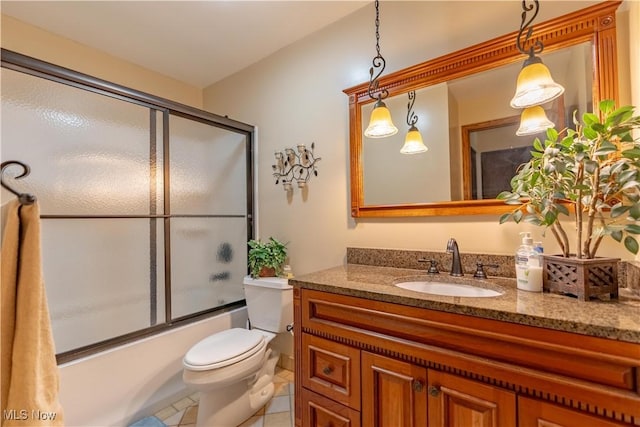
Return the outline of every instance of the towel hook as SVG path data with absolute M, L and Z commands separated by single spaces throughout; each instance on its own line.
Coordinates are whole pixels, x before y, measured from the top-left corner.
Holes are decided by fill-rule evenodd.
M 23 168 L 23 172 L 15 177 L 14 179 L 19 179 L 29 175 L 30 173 L 30 167 L 24 163 L 16 160 L 11 160 L 0 163 L 0 183 L 2 187 L 6 189 L 13 194 L 17 196 L 20 203 L 24 205 L 28 205 L 32 204 L 36 201 L 36 197 L 30 194 L 26 193 L 20 193 L 9 186 L 4 180 L 4 176 L 5 170 L 9 167 L 13 165 L 18 165 Z

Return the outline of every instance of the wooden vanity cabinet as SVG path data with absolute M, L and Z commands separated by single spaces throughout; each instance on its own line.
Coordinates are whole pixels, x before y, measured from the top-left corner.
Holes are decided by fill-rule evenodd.
M 300 288 L 294 288 L 295 388 L 295 426 L 430 427 L 560 427 L 583 427 L 640 426 L 640 344 L 635 344 L 482 318 Z

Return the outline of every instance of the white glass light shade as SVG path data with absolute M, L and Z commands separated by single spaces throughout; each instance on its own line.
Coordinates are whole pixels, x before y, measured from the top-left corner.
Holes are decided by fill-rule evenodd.
M 564 88 L 560 85 L 554 82 L 547 67 L 536 57 L 539 62 L 530 63 L 522 68 L 518 76 L 517 82 L 516 93 L 510 103 L 511 107 L 519 109 L 526 108 L 546 103 L 558 97 L 564 93 Z
M 426 152 L 428 149 L 424 144 L 420 133 L 415 126 L 411 126 L 406 136 L 404 144 L 400 151 L 403 154 L 416 154 Z
M 549 128 L 554 126 L 554 123 L 548 119 L 544 110 L 541 106 L 528 107 L 522 112 L 520 125 L 516 133 L 517 136 L 523 136 L 535 134 L 542 132 Z
M 381 138 L 390 136 L 395 134 L 399 131 L 394 125 L 392 121 L 390 112 L 384 103 L 378 99 L 371 114 L 369 125 L 363 134 L 370 138 Z

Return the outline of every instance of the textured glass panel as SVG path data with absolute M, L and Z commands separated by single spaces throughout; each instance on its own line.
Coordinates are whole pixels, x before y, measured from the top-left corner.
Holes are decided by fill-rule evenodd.
M 171 157 L 170 170 L 171 214 L 237 214 L 244 215 L 246 211 L 246 135 L 175 116 L 170 116 Z
M 56 350 L 59 353 L 145 328 L 151 325 L 154 309 L 160 322 L 164 320 L 164 306 L 151 307 L 151 302 L 155 300 L 163 304 L 164 271 L 162 221 L 145 219 L 74 220 L 44 219 L 42 223 L 42 250 L 44 280 L 49 304 Z M 159 244 L 153 261 L 150 239 L 151 226 L 155 229 Z M 155 262 L 157 289 L 155 297 L 151 297 L 153 266 Z
M 3 68 L 1 72 L 2 108 L 2 158 L 21 160 L 31 166 L 31 175 L 15 184 L 19 191 L 33 193 L 40 201 L 42 214 L 148 214 L 150 202 L 149 178 L 150 150 L 150 110 L 144 107 L 19 72 Z
M 177 318 L 182 316 L 244 299 L 242 283 L 247 271 L 247 235 L 246 220 L 235 218 L 172 218 L 171 223 L 171 253 L 172 317 Z

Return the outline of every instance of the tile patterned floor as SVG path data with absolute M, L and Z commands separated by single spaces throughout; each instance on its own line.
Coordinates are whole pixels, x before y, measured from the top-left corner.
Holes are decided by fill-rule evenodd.
M 274 379 L 275 390 L 274 397 L 262 408 L 246 421 L 238 427 L 294 427 L 293 411 L 294 403 L 294 372 L 277 367 Z M 198 405 L 198 392 L 178 401 L 153 415 L 159 419 L 168 427 L 195 427 Z

